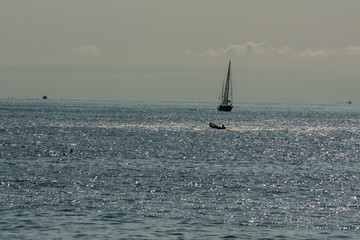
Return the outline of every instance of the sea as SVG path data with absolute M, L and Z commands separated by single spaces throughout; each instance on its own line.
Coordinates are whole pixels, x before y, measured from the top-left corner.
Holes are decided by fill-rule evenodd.
M 360 105 L 354 104 L 269 104 L 237 103 L 231 112 L 217 112 L 217 103 L 179 103 L 151 102 L 9 99 L 0 99 L 0 239 L 360 239 Z M 209 122 L 226 125 L 226 129 L 214 129 L 209 127 Z

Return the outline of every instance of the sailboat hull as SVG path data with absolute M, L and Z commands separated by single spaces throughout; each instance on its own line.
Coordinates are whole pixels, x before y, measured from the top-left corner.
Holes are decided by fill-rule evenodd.
M 232 110 L 233 106 L 231 105 L 222 105 L 218 106 L 218 111 L 222 111 L 229 112 Z

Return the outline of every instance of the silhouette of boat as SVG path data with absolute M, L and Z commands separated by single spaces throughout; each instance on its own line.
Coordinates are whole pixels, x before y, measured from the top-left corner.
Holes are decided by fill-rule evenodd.
M 232 94 L 231 71 L 231 61 L 230 59 L 229 63 L 227 76 L 225 84 L 225 87 L 223 83 L 222 95 L 221 99 L 221 103 L 218 107 L 218 111 L 223 111 L 230 112 L 232 109 L 233 108 L 232 103 Z
M 209 122 L 209 126 L 212 128 L 219 129 L 226 129 L 226 128 L 223 123 L 222 126 L 217 125 L 213 123 Z

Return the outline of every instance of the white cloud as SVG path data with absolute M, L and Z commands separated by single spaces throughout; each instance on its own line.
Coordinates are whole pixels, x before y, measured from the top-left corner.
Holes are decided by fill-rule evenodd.
M 307 57 L 311 58 L 322 57 L 326 57 L 330 55 L 336 54 L 337 52 L 338 51 L 328 48 L 324 48 L 326 49 L 319 50 L 313 49 L 309 49 L 302 52 L 300 54 L 301 57 Z
M 245 42 L 247 43 L 232 44 L 226 47 L 217 49 L 211 48 L 203 52 L 196 52 L 192 50 L 186 50 L 186 54 L 198 55 L 206 57 L 211 56 L 236 55 L 234 56 L 280 56 L 291 57 L 314 58 L 320 58 L 332 56 L 337 55 L 349 55 L 360 56 L 360 46 L 350 46 L 340 50 L 327 47 L 319 49 L 296 50 L 288 46 L 282 46 L 278 47 L 274 46 L 266 46 L 265 42 Z
M 352 46 L 345 48 L 345 54 L 348 55 L 360 55 L 360 46 Z
M 211 48 L 206 51 L 200 54 L 202 56 L 214 56 L 218 55 L 218 51 L 214 50 L 216 49 Z
M 99 56 L 99 53 L 97 49 L 94 45 L 84 45 L 86 46 L 81 46 L 73 49 L 73 52 L 84 54 L 92 54 L 98 56 Z
M 185 52 L 186 55 L 190 55 L 194 54 L 194 51 L 190 49 L 187 49 Z
M 244 44 L 243 43 L 239 44 L 233 44 L 227 47 L 222 51 L 225 53 L 232 53 L 237 55 L 241 55 L 245 54 L 250 55 L 261 55 L 265 54 L 266 51 L 264 47 L 264 43 L 262 42 L 260 43 L 248 42 Z
M 290 47 L 288 46 L 283 46 L 279 48 L 273 48 L 273 52 L 277 55 L 287 56 L 294 57 L 298 55 L 296 51 Z
M 214 56 L 219 55 L 232 54 L 238 56 L 244 55 L 261 56 L 295 56 L 297 55 L 296 51 L 287 46 L 277 47 L 270 47 L 266 46 L 264 42 L 245 42 L 247 43 L 232 44 L 222 49 L 214 50 L 216 49 L 211 48 L 206 51 L 202 53 L 199 54 L 202 56 Z

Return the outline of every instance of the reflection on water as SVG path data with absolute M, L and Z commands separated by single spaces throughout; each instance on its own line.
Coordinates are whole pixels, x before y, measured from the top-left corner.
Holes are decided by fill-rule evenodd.
M 360 107 L 356 105 L 278 105 L 240 104 L 230 113 L 219 112 L 212 104 L 176 103 L 176 104 L 86 101 L 68 101 L 0 100 L 0 209 L 2 216 L 0 227 L 0 237 L 6 239 L 72 238 L 147 239 L 151 238 L 190 239 L 218 238 L 321 239 L 354 238 L 359 228 L 360 169 L 359 165 L 360 135 L 359 127 Z M 209 128 L 208 121 L 226 125 L 227 129 L 221 131 Z

